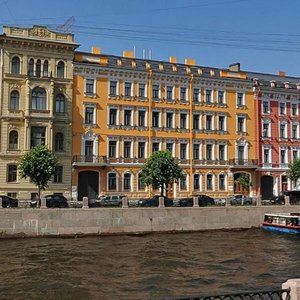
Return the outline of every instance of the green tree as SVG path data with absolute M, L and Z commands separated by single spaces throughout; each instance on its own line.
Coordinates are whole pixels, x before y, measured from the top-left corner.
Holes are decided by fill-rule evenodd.
M 58 162 L 56 157 L 54 153 L 48 149 L 45 145 L 38 145 L 30 150 L 21 157 L 18 167 L 21 178 L 25 178 L 29 177 L 30 182 L 34 183 L 38 188 L 38 195 L 40 199 L 41 190 L 45 190 L 48 184 L 55 172 L 56 167 Z
M 300 180 L 300 158 L 295 158 L 289 165 L 289 169 L 287 173 L 288 177 L 293 181 L 295 186 L 298 180 L 299 178 Z
M 250 183 L 250 178 L 249 174 L 245 173 L 244 173 L 234 181 L 237 183 L 239 183 L 242 188 L 248 191 L 249 191 L 250 186 L 251 182 Z
M 178 181 L 179 179 L 183 178 L 183 173 L 176 160 L 171 155 L 170 151 L 155 151 L 152 155 L 147 161 L 142 168 L 141 175 L 141 179 L 143 183 L 147 185 L 151 185 L 155 187 L 160 187 L 161 191 L 161 197 L 164 193 L 164 190 L 168 185 Z

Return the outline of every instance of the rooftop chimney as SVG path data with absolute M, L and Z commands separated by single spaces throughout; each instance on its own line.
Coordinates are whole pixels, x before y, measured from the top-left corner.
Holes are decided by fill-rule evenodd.
M 92 47 L 92 54 L 101 54 L 101 49 L 97 47 Z
M 278 76 L 283 77 L 287 76 L 286 75 L 286 72 L 282 71 L 279 71 L 278 74 Z
M 229 65 L 229 70 L 232 71 L 236 72 L 240 72 L 240 63 L 234 63 Z
M 134 52 L 132 51 L 128 51 L 124 50 L 123 53 L 123 57 L 130 58 L 134 58 Z
M 175 64 L 177 63 L 177 57 L 173 56 L 170 56 L 169 58 L 169 62 Z
M 196 64 L 196 60 L 191 58 L 186 58 L 185 60 L 185 64 L 191 66 L 195 66 Z

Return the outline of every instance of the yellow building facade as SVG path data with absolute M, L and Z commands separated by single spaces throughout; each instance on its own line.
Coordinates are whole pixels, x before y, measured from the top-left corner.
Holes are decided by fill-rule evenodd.
M 247 74 L 240 70 L 239 64 L 232 65 L 227 69 L 220 69 L 197 66 L 193 59 L 186 59 L 184 64 L 178 63 L 176 57 L 170 57 L 169 61 L 158 61 L 135 58 L 132 52 L 124 51 L 123 56 L 101 55 L 100 49 L 94 48 L 91 53 L 76 52 L 74 62 L 73 123 L 72 197 L 81 200 L 84 195 L 91 198 L 104 193 L 112 194 L 121 193 L 133 199 L 149 196 L 158 192 L 143 186 L 139 174 L 143 165 L 153 152 L 159 150 L 169 150 L 178 161 L 185 174 L 185 178 L 178 183 L 168 187 L 168 197 L 175 198 L 201 193 L 216 197 L 221 197 L 243 191 L 235 179 L 245 173 L 250 175 L 250 195 L 254 196 L 256 188 L 255 171 L 257 167 L 256 152 L 256 132 L 252 82 L 247 79 Z
M 31 148 L 39 144 L 44 144 L 54 151 L 59 161 L 59 165 L 48 189 L 43 193 L 61 193 L 70 198 L 71 184 L 72 136 L 72 125 L 73 61 L 74 51 L 77 46 L 74 42 L 74 35 L 51 31 L 42 26 L 34 26 L 30 28 L 22 28 L 5 26 L 0 37 L 0 162 L 0 195 L 5 194 L 22 199 L 31 199 L 37 192 L 37 187 L 29 182 L 29 180 L 21 179 L 18 172 L 18 163 L 21 156 Z

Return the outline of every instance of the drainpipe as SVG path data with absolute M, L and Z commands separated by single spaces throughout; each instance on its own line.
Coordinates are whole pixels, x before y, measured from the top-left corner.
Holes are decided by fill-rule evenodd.
M 147 90 L 148 104 L 148 158 L 150 157 L 151 149 L 151 144 L 152 130 L 151 121 L 152 103 L 152 84 L 153 70 L 150 69 L 149 71 L 148 78 L 148 86 Z M 148 197 L 152 196 L 151 195 L 151 186 L 148 186 Z
M 0 53 L 0 121 L 1 119 L 2 117 L 3 99 L 3 77 L 4 67 L 3 69 L 4 61 L 4 52 L 2 47 L 1 46 Z M 2 127 L 2 121 L 1 121 L 0 122 L 0 135 L 1 137 Z M 0 151 L 2 151 L 2 144 L 0 141 Z
M 193 105 L 192 107 L 193 99 L 193 85 L 194 75 L 192 74 L 190 75 L 189 86 L 189 95 L 190 103 L 189 122 L 189 128 L 190 132 L 189 139 L 189 162 L 190 160 L 189 169 L 189 175 L 190 173 L 189 180 L 189 194 L 192 195 L 193 184 L 193 180 L 192 176 L 193 172 Z

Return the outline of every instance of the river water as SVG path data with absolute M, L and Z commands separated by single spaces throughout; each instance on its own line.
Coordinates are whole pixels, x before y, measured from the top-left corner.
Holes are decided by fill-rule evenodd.
M 258 228 L 249 230 L 211 231 L 188 233 L 136 235 L 72 238 L 47 238 L 0 240 L 0 299 L 127 299 L 168 299 L 189 296 L 215 295 L 260 290 L 280 289 L 282 283 L 291 278 L 300 278 L 300 237 L 266 232 Z

